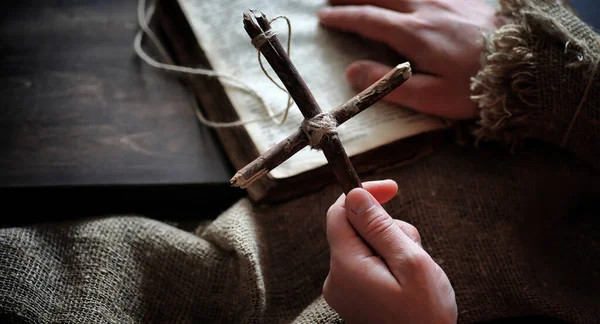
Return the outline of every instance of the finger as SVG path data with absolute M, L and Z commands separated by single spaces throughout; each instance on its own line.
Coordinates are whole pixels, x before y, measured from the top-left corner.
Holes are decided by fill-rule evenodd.
M 396 219 L 394 220 L 396 224 L 409 238 L 421 246 L 422 246 L 421 238 L 420 234 L 417 229 L 417 228 L 410 224 L 401 220 Z
M 462 95 L 462 84 L 455 82 L 448 82 L 437 76 L 422 74 L 413 74 L 410 79 L 386 96 L 383 100 L 401 105 L 421 112 L 427 114 L 453 119 L 466 119 L 476 117 L 476 106 L 469 98 L 467 93 Z M 346 77 L 351 85 L 358 91 L 362 91 L 377 81 L 393 68 L 373 61 L 358 61 L 351 64 L 346 71 Z M 463 86 L 468 89 L 468 85 Z
M 358 234 L 376 255 L 380 256 L 387 265 L 400 284 L 413 275 L 413 271 L 421 271 L 420 267 L 427 262 L 428 255 L 421 247 L 407 236 L 374 198 L 365 190 L 361 188 L 351 190 L 346 198 L 347 214 L 349 222 Z
M 365 242 L 370 245 L 377 254 L 384 258 L 392 258 L 399 254 L 403 254 L 405 249 L 411 247 L 415 242 L 408 237 L 368 191 L 360 188 L 351 190 L 346 198 L 347 214 L 348 221 L 351 225 Z
M 371 288 L 382 291 L 387 288 L 399 283 L 399 279 L 395 276 L 388 266 L 364 241 L 356 232 L 350 223 L 347 216 L 348 211 L 344 207 L 329 209 L 327 220 L 327 238 L 330 249 L 330 271 L 324 284 L 323 289 L 327 299 L 331 302 L 347 300 L 349 290 L 356 284 L 347 282 L 350 278 L 365 282 L 371 282 Z M 378 288 L 373 286 L 382 286 Z
M 404 56 L 409 56 L 420 49 L 419 40 L 416 35 L 419 29 L 416 19 L 410 14 L 402 13 L 383 8 L 371 6 L 343 6 L 339 7 L 328 7 L 324 8 L 319 11 L 319 19 L 323 25 L 329 27 L 344 31 L 358 34 L 376 41 L 382 42 L 399 51 L 405 51 Z M 397 45 L 399 40 L 402 40 L 402 50 Z
M 347 212 L 344 205 L 345 201 L 345 195 L 341 195 L 339 199 L 329 209 L 327 213 L 327 237 L 331 253 L 340 253 L 346 255 L 361 255 L 363 256 L 372 255 L 372 252 L 368 246 L 366 246 L 349 222 L 346 214 Z M 392 199 L 397 192 L 398 188 L 396 182 L 389 180 L 382 181 L 364 182 L 363 187 L 373 195 L 380 203 L 384 203 Z
M 384 204 L 394 198 L 398 190 L 398 186 L 396 182 L 390 179 L 385 180 L 371 181 L 362 183 L 363 188 L 373 195 L 380 204 Z
M 397 194 L 398 186 L 396 182 L 392 180 L 380 180 L 378 181 L 371 181 L 362 183 L 363 187 L 372 194 L 379 203 L 383 204 L 387 202 L 393 198 Z M 342 194 L 336 201 L 333 205 L 336 206 L 343 206 L 345 201 L 345 195 Z
M 366 245 L 349 222 L 347 215 L 347 211 L 343 204 L 333 204 L 327 213 L 326 224 L 327 239 L 330 250 L 331 260 L 337 260 L 341 258 L 347 258 L 364 257 L 374 255 L 370 248 Z
M 334 6 L 339 5 L 371 5 L 392 10 L 402 12 L 413 12 L 415 8 L 415 2 L 410 0 L 330 0 L 329 3 Z

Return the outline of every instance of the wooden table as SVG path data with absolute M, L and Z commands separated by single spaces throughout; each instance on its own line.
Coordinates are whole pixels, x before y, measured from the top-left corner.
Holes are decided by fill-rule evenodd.
M 62 213 L 71 210 L 75 218 L 87 214 L 130 212 L 167 214 L 171 217 L 183 210 L 198 214 L 200 205 L 203 215 L 214 215 L 246 193 L 229 185 L 229 179 L 234 173 L 211 130 L 200 125 L 194 115 L 190 97 L 177 77 L 154 69 L 137 58 L 132 43 L 138 28 L 136 14 L 136 1 L 109 0 L 53 1 L 21 0 L 5 4 L 0 12 L 0 141 L 0 191 L 4 207 L 33 208 L 43 206 L 44 210 Z M 87 205 L 73 207 L 75 203 Z
M 4 223 L 34 221 L 41 210 L 45 219 L 50 219 L 112 213 L 132 212 L 162 218 L 192 220 L 202 217 L 213 217 L 246 193 L 242 190 L 231 188 L 228 181 L 234 172 L 211 130 L 199 125 L 193 113 L 190 98 L 177 78 L 150 67 L 136 57 L 132 44 L 137 31 L 136 0 L 69 0 L 57 2 L 31 0 L 7 1 L 0 10 L 0 199 L 4 208 L 18 208 L 18 212 L 4 212 L 7 216 L 1 218 Z M 600 28 L 599 12 L 594 0 L 572 0 L 573 5 L 586 21 Z

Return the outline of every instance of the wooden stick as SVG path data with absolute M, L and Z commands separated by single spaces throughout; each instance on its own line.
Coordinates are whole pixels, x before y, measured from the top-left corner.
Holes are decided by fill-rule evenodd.
M 330 113 L 336 122 L 338 126 L 341 125 L 383 98 L 410 78 L 412 73 L 410 64 L 407 62 L 398 65 L 392 69 L 385 75 L 369 87 L 358 94 L 343 105 L 333 109 Z M 238 171 L 231 180 L 231 184 L 237 187 L 246 188 L 301 150 L 309 143 L 308 139 L 303 131 L 300 129 L 287 138 Z
M 267 174 L 272 170 L 287 160 L 302 149 L 308 145 L 308 140 L 305 134 L 302 130 L 298 130 L 290 136 L 270 149 L 243 168 L 238 171 L 230 181 L 232 186 L 244 189 Z
M 303 79 L 298 72 L 276 36 L 272 36 L 265 39 L 267 43 L 258 48 L 267 60 L 286 88 L 302 113 L 305 119 L 309 119 L 319 115 L 322 111 Z M 346 194 L 351 190 L 358 187 L 362 187 L 360 180 L 343 147 L 338 135 L 334 133 L 328 133 L 320 143 L 320 147 L 333 170 L 338 181 L 343 190 Z M 263 13 L 254 11 L 254 16 L 260 26 L 252 20 L 249 14 L 244 13 L 244 27 L 248 34 L 253 40 L 271 30 L 270 24 Z
M 393 68 L 376 82 L 358 94 L 341 106 L 335 108 L 330 112 L 339 126 L 345 122 L 376 103 L 382 99 L 405 82 L 412 76 L 411 63 L 405 62 Z
M 317 115 L 322 112 L 319 106 L 308 87 L 290 59 L 276 36 L 273 36 L 266 39 L 267 43 L 259 48 L 294 100 L 304 117 L 308 119 Z M 256 24 L 249 14 L 244 14 L 244 26 L 248 34 L 253 40 L 260 35 L 271 30 L 270 24 L 262 12 L 252 10 L 255 18 L 259 25 Z

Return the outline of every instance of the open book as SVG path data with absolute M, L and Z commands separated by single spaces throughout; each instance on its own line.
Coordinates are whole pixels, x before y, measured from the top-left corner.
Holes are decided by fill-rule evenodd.
M 345 80 L 345 70 L 351 62 L 361 59 L 371 59 L 394 66 L 405 61 L 384 45 L 352 35 L 326 29 L 319 24 L 316 10 L 326 5 L 327 0 L 178 0 L 158 2 L 159 20 L 172 47 L 179 64 L 212 68 L 218 72 L 233 76 L 261 96 L 268 107 L 278 114 L 286 108 L 288 95 L 271 82 L 260 67 L 256 50 L 242 25 L 242 14 L 250 9 L 260 10 L 270 18 L 280 15 L 288 17 L 292 25 L 290 58 L 323 110 L 327 111 L 346 102 L 358 93 Z M 209 77 L 193 76 L 192 87 L 198 98 L 205 116 L 213 122 L 226 122 L 238 120 L 264 120 L 232 128 L 218 128 L 217 132 L 235 168 L 240 169 L 298 129 L 303 117 L 294 103 L 284 124 L 280 125 L 267 118 L 267 111 L 258 99 L 239 89 L 222 84 L 220 90 Z M 414 142 L 410 150 L 407 145 L 397 147 L 389 145 L 419 135 L 446 128 L 442 121 L 399 106 L 381 101 L 348 121 L 339 127 L 340 139 L 358 172 L 364 172 L 374 168 L 412 158 L 424 149 Z M 334 180 L 323 153 L 307 147 L 270 172 L 266 178 L 248 188 L 249 196 L 258 201 L 274 201 L 293 196 Z M 287 26 L 284 20 L 273 21 L 273 28 L 284 45 L 288 41 Z M 264 58 L 263 65 L 274 80 L 282 84 Z M 368 157 L 379 148 L 379 154 Z

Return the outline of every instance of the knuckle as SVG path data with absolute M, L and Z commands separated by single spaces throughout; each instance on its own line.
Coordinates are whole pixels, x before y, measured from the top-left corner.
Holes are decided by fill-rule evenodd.
M 355 19 L 365 24 L 377 26 L 381 27 L 386 26 L 391 28 L 395 26 L 396 20 L 391 16 L 387 14 L 382 14 L 381 8 L 373 5 L 362 5 L 358 7 L 355 13 L 356 15 Z
M 377 236 L 382 235 L 389 231 L 393 223 L 391 218 L 380 208 L 372 208 L 366 212 L 363 216 L 366 220 L 366 224 L 364 228 L 365 235 L 370 236 Z
M 348 267 L 348 272 L 352 278 L 366 278 L 368 275 L 372 270 L 372 259 L 379 258 L 375 256 L 371 256 L 360 261 L 362 262 L 357 262 Z
M 411 224 L 405 223 L 403 229 L 406 235 L 414 241 L 417 242 L 421 242 L 421 237 L 419 232 L 417 228 Z
M 422 2 L 430 7 L 446 9 L 449 9 L 449 5 L 447 0 L 424 0 L 424 2 Z
M 426 275 L 430 272 L 431 267 L 433 263 L 429 255 L 424 251 L 420 250 L 406 256 L 404 261 L 404 265 L 414 274 L 418 277 Z
M 410 20 L 409 18 L 408 23 L 412 29 L 420 31 L 433 31 L 437 29 L 437 27 L 436 23 L 431 20 L 421 17 L 417 15 L 414 15 Z
M 372 5 L 362 5 L 357 11 L 357 18 L 364 21 L 364 20 L 368 20 L 372 19 L 375 15 L 376 7 Z

